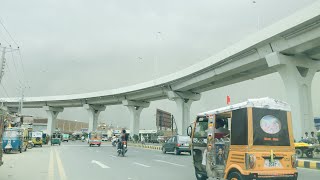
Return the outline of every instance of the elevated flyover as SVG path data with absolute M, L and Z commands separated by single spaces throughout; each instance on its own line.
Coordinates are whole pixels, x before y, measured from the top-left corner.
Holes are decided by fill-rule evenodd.
M 131 114 L 131 123 L 130 128 L 133 135 L 139 127 L 139 118 L 142 109 L 148 107 L 151 101 L 166 99 L 174 100 L 177 104 L 179 112 L 177 119 L 178 129 L 179 134 L 186 134 L 185 130 L 189 123 L 189 112 L 192 101 L 199 100 L 203 92 L 266 75 L 271 73 L 278 72 L 282 78 L 286 89 L 287 97 L 287 101 L 291 104 L 293 115 L 294 132 L 296 138 L 300 137 L 306 131 L 314 129 L 312 123 L 313 117 L 311 99 L 311 84 L 314 74 L 320 70 L 320 1 L 314 3 L 310 6 L 282 20 L 241 41 L 213 56 L 183 70 L 154 80 L 139 84 L 122 88 L 89 93 L 68 95 L 37 97 L 28 97 L 24 98 L 24 108 L 45 108 L 53 122 L 58 113 L 69 107 L 86 107 L 90 116 L 90 130 L 95 129 L 98 115 L 107 106 L 121 104 L 127 106 Z M 14 98 L 1 98 L 3 105 L 9 109 L 13 109 L 19 107 L 20 97 Z

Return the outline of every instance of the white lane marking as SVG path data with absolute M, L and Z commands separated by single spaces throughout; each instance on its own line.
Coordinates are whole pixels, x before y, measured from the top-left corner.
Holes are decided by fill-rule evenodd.
M 135 162 L 133 164 L 139 165 L 140 166 L 149 168 L 150 166 L 143 164 Z
M 117 156 L 111 155 L 109 155 L 110 157 L 117 158 Z
M 60 176 L 60 180 L 65 180 L 67 179 L 64 169 L 63 165 L 58 152 L 55 147 L 54 150 L 56 155 L 58 170 Z
M 93 160 L 90 162 L 98 165 L 102 168 L 106 169 L 107 168 L 111 168 L 106 165 L 98 161 L 94 160 Z
M 160 155 L 155 155 L 155 156 L 163 158 L 167 157 L 168 156 Z
M 48 171 L 48 180 L 53 180 L 54 178 L 54 162 L 53 158 L 54 160 L 53 150 L 51 149 L 50 153 L 50 157 Z
M 173 163 L 161 160 L 153 160 L 155 161 L 164 163 L 173 165 L 177 166 L 184 167 L 184 165 Z

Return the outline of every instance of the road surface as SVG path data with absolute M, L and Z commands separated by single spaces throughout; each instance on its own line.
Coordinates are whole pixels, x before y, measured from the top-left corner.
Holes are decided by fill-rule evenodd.
M 13 154 L 5 154 L 4 157 L 5 164 L 0 167 L 0 180 L 100 180 L 104 179 L 121 180 L 184 180 L 195 180 L 194 171 L 191 157 L 187 154 L 178 156 L 171 154 L 164 154 L 160 151 L 143 149 L 130 147 L 126 157 L 117 157 L 115 148 L 109 144 L 105 144 L 100 147 L 90 147 L 84 142 L 66 142 L 59 146 L 50 146 L 36 147 L 26 152 Z M 320 170 L 299 169 L 299 179 L 320 180 Z

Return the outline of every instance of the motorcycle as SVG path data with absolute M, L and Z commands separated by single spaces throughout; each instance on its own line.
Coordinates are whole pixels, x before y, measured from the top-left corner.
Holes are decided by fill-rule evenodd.
M 28 142 L 27 147 L 28 149 L 32 149 L 34 146 L 33 142 L 31 140 L 29 141 Z
M 117 153 L 118 151 L 118 156 L 122 155 L 124 158 L 126 151 L 127 153 L 127 141 L 124 141 L 120 142 L 119 140 L 118 144 L 118 148 Z

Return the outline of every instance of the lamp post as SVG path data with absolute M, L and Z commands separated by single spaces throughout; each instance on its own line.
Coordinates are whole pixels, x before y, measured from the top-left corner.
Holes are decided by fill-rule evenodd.
M 259 32 L 260 29 L 260 16 L 258 7 L 257 2 L 258 1 L 254 0 L 251 2 L 255 5 L 253 6 L 256 6 L 257 16 L 257 28 Z

